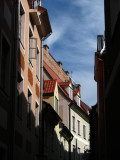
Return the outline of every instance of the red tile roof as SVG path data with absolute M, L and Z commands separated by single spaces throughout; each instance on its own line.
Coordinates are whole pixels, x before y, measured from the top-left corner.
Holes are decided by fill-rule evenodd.
M 73 91 L 73 96 L 76 96 L 79 91 L 80 90 L 77 90 Z
M 80 103 L 82 109 L 88 114 L 88 111 L 90 111 L 90 107 L 81 100 Z
M 53 70 L 43 61 L 43 65 L 46 70 L 53 79 L 54 80 L 45 80 L 44 83 L 44 88 L 43 93 L 53 93 L 55 88 L 56 81 L 58 82 L 58 86 L 59 88 L 68 99 L 71 100 L 69 96 L 69 95 L 64 88 L 66 88 L 71 83 L 70 81 L 66 82 L 63 82 Z M 80 101 L 80 107 L 88 116 L 88 112 L 90 109 L 91 108 L 82 101 Z M 74 96 L 79 92 L 78 88 L 77 90 L 73 91 L 73 96 Z M 74 98 L 73 101 L 76 105 L 77 103 Z
M 66 97 L 70 100 L 69 94 L 68 94 L 66 90 L 65 90 L 58 84 L 59 89 L 61 90 Z
M 67 82 L 59 82 L 59 84 L 61 87 L 65 87 L 70 86 L 68 85 L 72 82 L 69 81 Z
M 56 80 L 44 80 L 44 87 L 43 94 L 48 93 L 54 93 L 56 82 Z
M 47 72 L 49 73 L 52 78 L 57 80 L 57 82 L 62 82 L 62 81 L 54 71 L 43 61 L 43 65 Z

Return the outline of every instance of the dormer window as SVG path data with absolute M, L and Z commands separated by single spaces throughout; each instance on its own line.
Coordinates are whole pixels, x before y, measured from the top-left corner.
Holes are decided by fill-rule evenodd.
M 81 97 L 77 96 L 77 105 L 80 106 L 80 98 Z
M 73 91 L 71 87 L 69 87 L 69 96 L 72 101 L 73 99 Z

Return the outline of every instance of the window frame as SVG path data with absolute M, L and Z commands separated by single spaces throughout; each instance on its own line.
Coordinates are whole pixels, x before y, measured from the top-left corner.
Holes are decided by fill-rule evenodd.
M 83 125 L 83 137 L 86 141 L 86 127 L 87 126 Z
M 72 116 L 72 131 L 75 132 L 76 132 L 75 129 L 75 116 Z
M 34 37 L 33 31 L 31 26 L 29 23 L 29 36 L 28 40 L 29 38 L 28 47 L 29 45 L 28 54 L 28 61 L 32 68 L 33 68 L 33 59 L 36 59 L 37 57 L 37 38 Z M 30 46 L 31 45 L 30 40 L 32 39 L 36 41 L 36 45 L 35 48 Z M 32 53 L 34 49 L 35 51 L 35 56 L 34 57 L 30 57 L 30 50 L 32 50 Z
M 81 132 L 80 124 L 80 120 L 77 120 L 78 124 L 78 134 L 80 137 L 81 133 L 80 130 Z
M 19 38 L 20 44 L 25 51 L 25 32 L 26 34 L 25 30 L 26 26 L 25 28 L 26 24 L 26 12 L 23 4 L 21 0 L 19 3 Z M 22 34 L 21 32 L 22 28 L 21 30 L 21 12 L 20 14 L 21 10 L 21 6 L 24 13 L 22 15 L 24 15 L 23 19 L 24 17 L 23 28 L 24 28 L 23 33 L 23 37 L 20 35 Z M 21 39 L 21 37 L 22 37 L 22 38 Z

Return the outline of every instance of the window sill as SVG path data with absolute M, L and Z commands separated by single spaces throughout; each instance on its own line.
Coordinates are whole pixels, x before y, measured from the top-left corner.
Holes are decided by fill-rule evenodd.
M 24 45 L 20 39 L 19 37 L 20 44 L 23 50 L 25 50 L 25 49 Z
M 30 59 L 29 60 L 29 64 L 32 68 L 33 70 L 33 65 Z
M 75 129 L 71 130 L 75 133 L 76 133 Z
M 36 74 L 36 78 L 39 83 L 40 81 L 37 75 Z

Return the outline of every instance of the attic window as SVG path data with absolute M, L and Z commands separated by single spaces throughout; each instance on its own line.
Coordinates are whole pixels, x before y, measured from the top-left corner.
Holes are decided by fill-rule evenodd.
M 80 99 L 78 95 L 77 98 L 77 105 L 80 106 Z
M 73 99 L 73 92 L 71 87 L 69 87 L 69 96 L 72 101 Z

